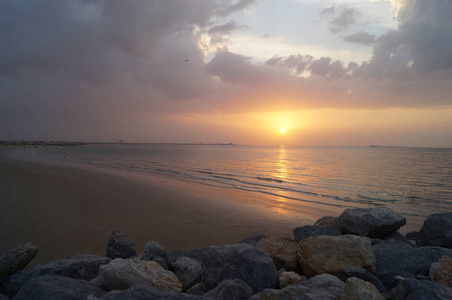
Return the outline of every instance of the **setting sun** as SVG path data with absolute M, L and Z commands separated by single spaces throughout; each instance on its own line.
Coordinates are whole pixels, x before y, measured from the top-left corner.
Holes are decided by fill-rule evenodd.
M 281 133 L 285 133 L 285 128 L 281 128 L 280 131 Z

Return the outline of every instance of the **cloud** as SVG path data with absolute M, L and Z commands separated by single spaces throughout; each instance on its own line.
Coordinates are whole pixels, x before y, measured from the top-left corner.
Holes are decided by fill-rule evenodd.
M 364 31 L 360 31 L 360 32 L 355 33 L 344 37 L 344 41 L 351 43 L 354 43 L 368 46 L 373 44 L 375 42 L 376 36 Z
M 237 25 L 235 21 L 230 21 L 224 24 L 211 27 L 208 31 L 209 36 L 210 35 L 215 34 L 230 34 L 231 31 L 240 30 L 238 29 L 243 29 L 247 28 L 247 26 L 239 25 Z
M 335 7 L 337 6 L 332 6 L 322 10 L 319 15 L 322 17 L 326 17 L 330 19 L 329 23 L 330 25 L 329 30 L 334 34 L 340 33 L 340 32 L 348 30 L 349 26 L 356 23 L 359 13 L 356 9 L 345 6 Z

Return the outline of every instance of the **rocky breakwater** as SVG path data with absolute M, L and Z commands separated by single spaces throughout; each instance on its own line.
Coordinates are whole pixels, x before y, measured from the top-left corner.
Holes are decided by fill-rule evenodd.
M 420 231 L 402 235 L 398 231 L 406 222 L 404 217 L 387 207 L 347 209 L 338 217 L 328 216 L 322 218 L 312 225 L 295 228 L 293 238 L 254 236 L 235 244 L 168 253 L 165 246 L 155 241 L 149 241 L 141 253 L 137 254 L 133 240 L 115 230 L 108 240 L 106 256 L 74 254 L 66 258 L 23 269 L 37 254 L 38 246 L 28 243 L 17 247 L 0 256 L 0 299 L 101 299 L 108 300 L 131 299 L 362 299 L 452 299 L 452 213 L 430 215 L 425 221 Z

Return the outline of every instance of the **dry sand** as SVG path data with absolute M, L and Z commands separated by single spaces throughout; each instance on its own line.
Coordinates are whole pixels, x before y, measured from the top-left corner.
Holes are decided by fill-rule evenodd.
M 10 153 L 0 149 L 0 254 L 22 243 L 31 241 L 40 246 L 38 257 L 32 262 L 35 264 L 65 257 L 73 253 L 84 253 L 104 255 L 109 235 L 114 228 L 134 239 L 139 254 L 147 241 L 154 240 L 166 245 L 169 251 L 200 248 L 237 242 L 246 237 L 258 234 L 280 237 L 292 237 L 292 228 L 311 224 L 324 215 L 338 216 L 344 209 L 331 206 L 322 206 L 272 198 L 234 190 L 124 171 L 115 171 L 99 168 L 93 169 L 86 166 L 45 161 L 38 161 L 25 152 L 11 158 Z M 421 220 L 413 219 L 404 231 L 419 229 Z

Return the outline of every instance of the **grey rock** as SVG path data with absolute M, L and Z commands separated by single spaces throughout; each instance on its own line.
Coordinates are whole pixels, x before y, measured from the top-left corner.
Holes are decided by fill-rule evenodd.
M 447 256 L 442 256 L 438 262 L 432 264 L 430 268 L 429 277 L 431 280 L 441 284 L 449 287 L 452 288 L 452 258 Z
M 266 288 L 274 288 L 278 286 L 278 277 L 276 268 L 270 256 L 263 251 L 244 243 L 221 246 L 217 246 L 209 247 L 204 253 L 201 260 L 203 267 L 203 275 L 202 280 L 207 290 L 211 289 L 218 285 L 221 281 L 228 279 L 240 279 L 246 282 L 253 289 L 253 293 L 259 292 Z
M 318 226 L 326 226 L 333 227 L 339 229 L 339 226 L 338 217 L 329 216 L 325 216 L 323 217 L 322 217 L 313 224 L 313 225 Z
M 9 300 L 9 297 L 5 296 L 7 295 L 0 294 L 0 300 Z
M 8 251 L 0 256 L 0 283 L 8 277 L 13 274 L 21 270 L 26 267 L 31 260 L 37 255 L 38 251 L 38 246 L 32 243 L 19 244 L 16 248 L 15 248 Z
M 156 262 L 160 265 L 166 270 L 169 270 L 169 267 L 166 259 L 162 257 L 158 256 L 156 256 L 151 260 L 155 262 Z
M 142 260 L 149 261 L 153 260 L 157 256 L 167 259 L 168 255 L 166 247 L 160 243 L 155 241 L 149 241 L 145 246 L 142 252 L 139 254 L 138 258 Z
M 176 261 L 178 257 L 182 257 L 183 256 L 188 257 L 201 262 L 202 260 L 203 253 L 208 249 L 204 248 L 202 249 L 187 250 L 175 251 L 168 254 L 168 258 L 167 260 L 170 267 L 170 269 L 172 269 L 175 261 Z
M 340 300 L 347 300 L 351 299 L 356 300 L 384 300 L 385 298 L 378 291 L 375 286 L 368 282 L 355 277 L 353 277 L 348 279 L 341 295 Z
M 204 294 L 205 290 L 203 282 L 200 282 L 196 284 L 191 288 L 187 291 L 185 292 L 189 294 L 200 295 Z
M 381 237 L 396 231 L 406 223 L 406 219 L 402 215 L 387 207 L 378 207 L 374 208 L 366 208 L 346 209 L 338 218 L 340 227 L 340 231 L 344 234 L 348 234 L 348 233 L 375 238 Z
M 262 239 L 268 237 L 265 235 L 256 235 L 254 236 L 248 237 L 238 243 L 245 243 L 254 246 Z
M 293 229 L 293 233 L 295 240 L 299 242 L 309 237 L 314 236 L 324 235 L 327 236 L 339 236 L 343 234 L 337 229 L 337 228 L 329 226 L 307 225 L 308 226 L 298 227 Z
M 165 289 L 155 287 L 147 286 L 142 286 L 138 285 L 122 291 L 111 291 L 101 298 L 103 300 L 211 300 L 202 296 L 196 295 L 192 295 L 181 293 L 177 293 L 173 291 Z
M 136 258 L 134 259 L 122 259 L 118 258 L 113 260 L 108 264 L 101 266 L 97 277 L 91 281 L 92 283 L 106 291 L 115 290 L 123 290 L 133 286 L 142 285 L 156 286 L 171 289 L 177 292 L 181 292 L 182 288 L 182 285 L 174 273 L 163 269 L 158 263 L 151 261 L 144 261 Z
M 288 286 L 293 284 L 297 284 L 304 280 L 308 280 L 307 279 L 305 276 L 301 276 L 298 274 L 292 271 L 286 272 L 288 271 L 282 271 L 284 272 L 279 272 L 279 288 L 282 289 Z
M 408 233 L 407 232 L 406 237 L 410 240 L 416 240 L 418 235 L 419 235 L 419 231 L 412 231 Z
M 406 236 L 402 235 L 398 230 L 387 235 L 385 235 L 379 238 L 379 239 L 384 240 L 395 240 L 403 242 L 409 244 L 411 244 L 410 241 Z
M 261 292 L 256 294 L 252 296 L 249 300 L 311 300 L 337 300 L 337 297 L 335 296 L 320 290 L 316 290 L 302 285 L 291 285 L 281 290 L 273 289 L 266 289 Z
M 336 275 L 339 279 L 345 282 L 350 278 L 354 277 L 372 283 L 377 289 L 380 293 L 387 294 L 388 292 L 387 288 L 384 286 L 378 277 L 364 269 L 359 267 L 346 267 Z
M 117 258 L 122 258 L 124 259 L 136 256 L 135 244 L 131 239 L 123 234 L 120 233 L 116 230 L 114 230 L 109 238 L 106 254 L 106 256 L 112 258 L 112 259 Z
M 218 286 L 204 294 L 203 296 L 209 298 L 217 300 L 245 300 L 252 296 L 252 290 L 250 286 L 242 280 L 238 279 L 231 279 L 229 280 L 225 280 L 221 282 Z
M 429 216 L 425 219 L 424 223 L 416 239 L 417 246 L 436 246 L 448 248 L 452 248 L 452 213 L 443 213 L 441 214 L 433 214 Z
M 174 272 L 182 284 L 183 291 L 186 291 L 201 281 L 202 273 L 202 266 L 200 262 L 196 260 L 192 259 L 188 257 L 178 257 L 173 266 Z
M 430 281 L 411 279 L 405 279 L 400 281 L 396 287 L 390 292 L 392 299 L 397 300 L 407 299 L 414 300 L 443 300 L 452 299 L 452 289 L 437 283 Z
M 65 259 L 51 261 L 51 262 L 28 268 L 11 276 L 2 283 L 1 290 L 4 294 L 10 297 L 14 296 L 25 283 L 32 278 L 46 274 L 52 274 L 79 279 L 90 280 L 96 277 L 99 271 L 99 267 L 110 262 L 110 258 L 94 255 L 89 255 L 77 254 Z
M 335 276 L 328 274 L 320 274 L 322 275 L 317 275 L 305 281 L 300 282 L 299 285 L 305 286 L 310 288 L 314 290 L 321 291 L 332 295 L 336 297 L 340 297 L 345 283 Z
M 418 247 L 417 249 L 424 255 L 429 259 L 430 263 L 432 263 L 436 262 L 443 256 L 447 256 L 452 257 L 452 249 L 437 247 L 430 246 L 427 246 L 423 247 Z
M 20 290 L 14 298 L 16 300 L 27 300 L 31 299 L 38 300 L 58 299 L 71 300 L 96 299 L 104 296 L 105 292 L 101 289 L 90 283 L 84 280 L 65 277 L 57 275 L 48 274 L 46 275 L 36 277 L 28 281 Z
M 387 240 L 372 247 L 375 255 L 377 276 L 383 275 L 389 273 L 397 274 L 405 272 L 410 273 L 415 275 L 420 274 L 427 275 L 431 261 L 420 251 L 416 248 L 408 244 L 394 240 Z

